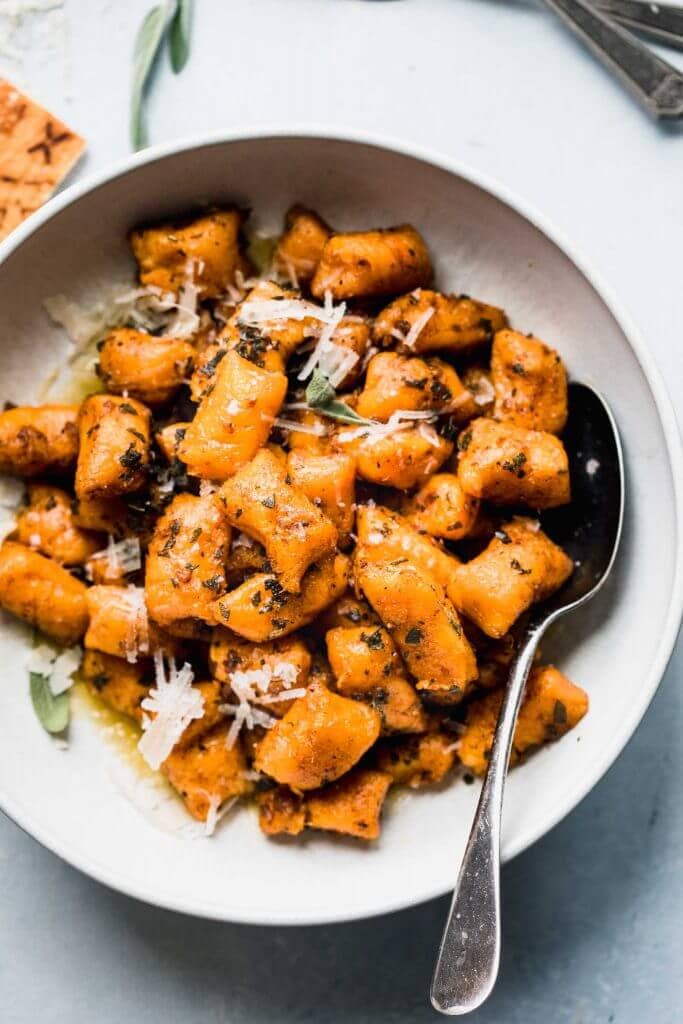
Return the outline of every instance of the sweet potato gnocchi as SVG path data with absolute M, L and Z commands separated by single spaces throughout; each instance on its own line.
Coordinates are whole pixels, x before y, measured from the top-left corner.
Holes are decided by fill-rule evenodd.
M 297 204 L 286 214 L 281 237 L 259 247 L 247 238 L 247 212 L 229 206 L 175 223 L 135 228 L 129 236 L 138 278 L 133 306 L 95 338 L 97 373 L 81 404 L 9 405 L 0 414 L 0 471 L 28 480 L 26 496 L 0 547 L 0 606 L 67 651 L 31 670 L 52 701 L 69 700 L 60 658 L 81 660 L 77 681 L 136 730 L 137 748 L 151 770 L 162 774 L 208 835 L 235 800 L 255 800 L 263 834 L 295 836 L 312 829 L 376 841 L 388 792 L 401 787 L 415 789 L 485 772 L 519 622 L 531 606 L 558 591 L 574 570 L 572 559 L 545 533 L 538 513 L 570 502 L 572 485 L 562 435 L 567 416 L 567 375 L 560 356 L 549 343 L 511 328 L 504 311 L 486 300 L 439 292 L 426 242 L 414 225 L 339 232 L 314 211 Z M 538 664 L 531 674 L 514 741 L 514 763 L 576 726 L 588 709 L 588 695 L 552 665 Z M 269 257 L 255 265 L 257 248 Z

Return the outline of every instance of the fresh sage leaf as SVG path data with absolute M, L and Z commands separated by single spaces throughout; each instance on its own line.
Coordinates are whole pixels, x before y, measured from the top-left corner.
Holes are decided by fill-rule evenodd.
M 139 150 L 146 145 L 147 138 L 144 119 L 144 99 L 146 86 L 164 35 L 168 14 L 168 6 L 158 5 L 149 11 L 142 22 L 136 38 L 133 60 L 133 77 L 130 112 L 130 123 L 131 141 L 134 149 Z
M 337 399 L 335 390 L 328 378 L 316 367 L 306 390 L 306 399 L 308 406 L 323 415 L 343 423 L 349 424 L 373 426 L 373 421 L 360 416 L 347 404 Z
M 176 74 L 181 72 L 188 61 L 190 50 L 190 37 L 193 8 L 193 0 L 179 0 L 170 27 L 169 44 L 172 69 Z
M 316 367 L 306 390 L 306 398 L 308 405 L 314 408 L 324 407 L 328 402 L 336 399 L 336 393 L 328 378 Z
M 68 691 L 56 696 L 52 694 L 47 676 L 34 672 L 30 672 L 30 690 L 31 698 L 35 712 L 43 728 L 51 734 L 64 732 L 68 724 L 70 715 L 70 707 Z

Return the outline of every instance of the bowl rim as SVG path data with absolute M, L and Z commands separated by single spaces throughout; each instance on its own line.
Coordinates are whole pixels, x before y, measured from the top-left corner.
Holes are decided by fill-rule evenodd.
M 663 430 L 674 493 L 675 546 L 674 571 L 666 617 L 661 626 L 657 651 L 642 685 L 641 698 L 605 747 L 589 779 L 576 786 L 541 824 L 520 833 L 505 849 L 504 862 L 514 858 L 551 830 L 580 803 L 608 771 L 632 737 L 651 702 L 665 672 L 675 646 L 683 614 L 683 442 L 672 403 L 655 360 L 631 316 L 582 251 L 531 204 L 496 179 L 436 149 L 378 132 L 340 126 L 330 128 L 312 123 L 295 123 L 249 126 L 180 137 L 119 159 L 59 192 L 0 242 L 0 270 L 10 255 L 50 219 L 91 192 L 143 166 L 195 149 L 238 142 L 292 139 L 321 140 L 354 145 L 359 144 L 422 161 L 473 184 L 508 206 L 540 231 L 570 259 L 606 305 L 631 347 L 649 386 Z M 436 881 L 365 911 L 311 912 L 267 916 L 256 908 L 227 913 L 207 903 L 165 893 L 154 894 L 79 852 L 77 847 L 54 836 L 17 805 L 0 784 L 0 809 L 31 837 L 84 874 L 123 894 L 162 908 L 209 919 L 259 925 L 322 925 L 362 919 L 411 907 L 449 892 L 451 885 Z

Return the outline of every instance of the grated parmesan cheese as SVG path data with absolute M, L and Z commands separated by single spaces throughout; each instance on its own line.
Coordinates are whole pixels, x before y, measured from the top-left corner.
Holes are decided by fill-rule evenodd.
M 200 319 L 198 311 L 199 290 L 195 282 L 201 271 L 203 265 L 202 261 L 189 260 L 185 270 L 185 279 L 179 290 L 178 301 L 174 305 L 175 312 L 165 327 L 165 332 L 168 336 L 178 338 L 187 338 L 194 334 L 199 327 Z
M 125 612 L 128 618 L 128 627 L 125 642 L 125 650 L 126 660 L 130 663 L 137 662 L 138 655 L 149 653 L 149 625 L 145 599 L 144 588 L 132 585 L 127 587 L 125 593 L 121 595 L 125 606 Z
M 149 766 L 156 770 L 167 758 L 189 723 L 204 716 L 204 699 L 200 691 L 192 686 L 194 672 L 187 662 L 178 670 L 174 657 L 168 658 L 168 672 L 164 663 L 164 657 L 159 651 L 154 654 L 155 684 L 141 704 L 144 711 L 152 713 L 154 718 L 144 714 L 142 722 L 143 734 L 138 744 L 138 749 Z
M 378 439 L 408 428 L 412 426 L 414 421 L 434 422 L 436 418 L 435 414 L 429 411 L 407 410 L 396 410 L 385 423 L 379 422 L 368 425 L 364 425 L 339 435 L 337 439 L 340 443 L 347 443 L 358 438 L 367 437 Z
M 242 547 L 247 548 L 253 548 L 255 545 L 255 541 L 247 535 L 243 533 L 239 533 L 232 541 L 231 548 L 234 549 Z
M 435 312 L 434 307 L 430 306 L 415 320 L 404 339 L 404 343 L 407 348 L 413 348 L 418 339 L 420 334 Z
M 79 645 L 63 650 L 57 657 L 52 666 L 52 670 L 49 681 L 50 690 L 55 697 L 67 690 L 73 685 L 73 674 L 79 669 L 84 653 Z
M 476 388 L 472 393 L 475 404 L 482 406 L 488 405 L 495 400 L 495 390 L 490 380 L 483 375 L 477 382 Z
M 51 692 L 55 696 L 63 693 L 71 687 L 74 681 L 72 677 L 81 664 L 83 653 L 82 648 L 77 645 L 58 652 L 46 644 L 41 644 L 31 650 L 25 665 L 28 672 L 40 675 L 48 679 Z
M 276 417 L 274 420 L 274 426 L 278 427 L 283 430 L 294 431 L 315 436 L 324 436 L 327 432 L 325 426 L 321 423 L 308 424 L 282 417 Z
M 125 574 L 139 570 L 141 566 L 141 550 L 139 538 L 130 537 L 117 542 L 112 535 L 109 535 L 107 548 L 96 552 L 90 557 L 93 559 L 106 561 L 109 574 L 114 575 L 120 571 Z
M 303 697 L 307 691 L 303 688 L 291 689 L 298 676 L 297 667 L 287 662 L 278 662 L 273 666 L 265 665 L 260 668 L 245 671 L 239 670 L 230 673 L 228 679 L 232 691 L 237 700 L 237 704 L 224 704 L 219 707 L 222 712 L 234 718 L 229 730 L 226 741 L 228 748 L 232 748 L 243 726 L 250 730 L 257 726 L 270 728 L 276 724 L 278 719 L 264 711 L 258 706 Z M 280 681 L 285 689 L 281 692 L 272 694 L 267 691 L 274 680 Z
M 209 798 L 209 806 L 206 819 L 202 831 L 203 836 L 207 838 L 213 836 L 218 823 L 230 810 L 234 806 L 238 799 L 236 796 L 229 799 L 221 806 L 220 796 L 214 795 Z
M 199 495 L 202 498 L 208 497 L 218 492 L 220 485 L 208 480 L 203 479 L 200 480 Z

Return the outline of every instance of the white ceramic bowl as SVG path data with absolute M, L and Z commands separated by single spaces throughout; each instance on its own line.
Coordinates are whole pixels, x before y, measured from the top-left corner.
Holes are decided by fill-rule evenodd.
M 109 282 L 132 272 L 125 234 L 136 223 L 182 212 L 197 203 L 230 200 L 251 206 L 263 228 L 276 230 L 285 209 L 295 199 L 310 205 L 341 229 L 412 222 L 423 232 L 435 257 L 439 285 L 503 305 L 515 326 L 532 331 L 560 350 L 573 376 L 598 386 L 611 404 L 622 433 L 627 463 L 627 512 L 624 539 L 612 581 L 598 599 L 563 623 L 546 645 L 563 669 L 590 692 L 591 712 L 573 733 L 511 774 L 506 799 L 502 852 L 506 859 L 520 852 L 568 813 L 608 769 L 634 731 L 659 682 L 676 637 L 683 600 L 681 538 L 681 447 L 675 419 L 650 354 L 613 299 L 547 224 L 501 188 L 441 157 L 356 135 L 345 139 L 280 129 L 152 149 L 62 194 L 0 245 L 0 399 L 30 402 L 66 350 L 65 338 L 43 313 L 42 299 L 63 292 L 87 304 Z M 233 815 L 211 840 L 185 841 L 153 827 L 112 779 L 112 753 L 88 716 L 76 715 L 68 752 L 57 749 L 35 720 L 28 695 L 25 634 L 11 621 L 1 623 L 3 676 L 0 692 L 0 803 L 5 811 L 40 842 L 93 877 L 151 903 L 207 917 L 264 924 L 333 922 L 387 912 L 440 894 L 452 887 L 476 800 L 476 787 L 463 785 L 406 796 L 389 806 L 380 842 L 368 849 L 314 834 L 296 845 L 269 841 L 260 834 L 253 811 Z

